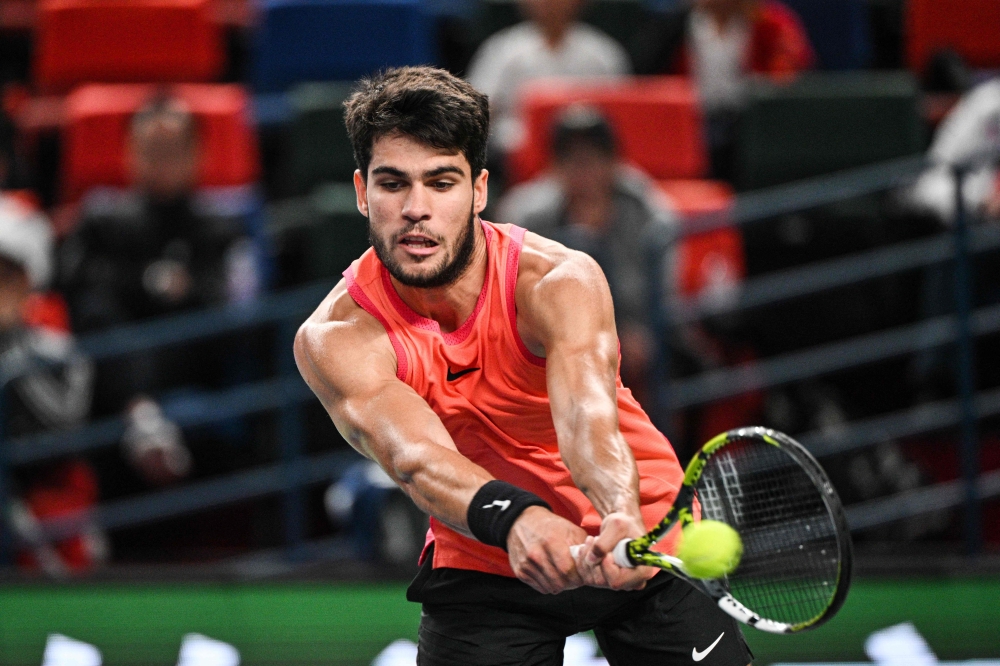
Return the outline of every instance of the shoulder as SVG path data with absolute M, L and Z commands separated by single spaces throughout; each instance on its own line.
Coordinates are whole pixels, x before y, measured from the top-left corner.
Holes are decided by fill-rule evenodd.
M 525 21 L 498 31 L 486 39 L 480 47 L 479 52 L 493 56 L 506 52 L 512 48 L 534 43 L 540 40 L 540 31 L 530 22 Z
M 531 231 L 544 233 L 543 228 L 548 226 L 547 222 L 558 215 L 563 205 L 564 198 L 561 187 L 551 175 L 545 175 L 533 180 L 513 186 L 503 197 L 497 207 L 500 221 L 524 227 Z
M 486 74 L 504 68 L 511 59 L 523 55 L 524 51 L 534 49 L 540 42 L 540 35 L 537 29 L 528 22 L 524 22 L 501 30 L 491 35 L 481 44 L 472 57 L 469 67 L 468 80 L 474 85 L 478 85 L 479 80 L 485 78 Z
M 627 73 L 630 68 L 628 55 L 625 49 L 617 40 L 595 27 L 579 21 L 571 30 L 569 37 L 570 43 L 580 50 L 584 50 L 592 56 L 598 57 L 612 70 L 608 73 Z
M 379 321 L 356 303 L 350 294 L 345 280 L 341 280 L 300 327 L 296 336 L 294 348 L 296 360 L 305 379 L 314 389 L 321 385 L 332 388 L 347 385 L 354 376 L 391 370 L 390 374 L 395 374 L 395 356 L 387 333 Z
M 756 28 L 783 34 L 792 34 L 805 38 L 806 33 L 804 25 L 798 14 L 790 7 L 777 0 L 768 0 L 761 4 L 754 17 Z
M 563 293 L 593 292 L 595 296 L 607 289 L 607 282 L 597 262 L 588 255 L 531 232 L 527 232 L 524 238 L 519 265 L 516 290 L 519 306 L 523 304 L 529 307 L 542 307 L 544 302 Z

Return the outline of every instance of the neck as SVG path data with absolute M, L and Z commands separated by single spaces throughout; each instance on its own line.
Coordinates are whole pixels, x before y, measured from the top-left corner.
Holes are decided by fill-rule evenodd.
M 477 217 L 477 222 L 474 226 L 474 249 L 469 265 L 459 278 L 450 284 L 436 288 L 419 288 L 406 286 L 391 277 L 392 283 L 400 298 L 417 314 L 437 322 L 444 333 L 450 333 L 458 329 L 468 318 L 474 310 L 485 282 L 487 269 L 487 251 L 485 233 Z
M 557 50 L 561 45 L 569 28 L 569 24 L 560 24 L 556 25 L 541 25 L 539 26 L 544 37 L 547 45 L 550 50 Z

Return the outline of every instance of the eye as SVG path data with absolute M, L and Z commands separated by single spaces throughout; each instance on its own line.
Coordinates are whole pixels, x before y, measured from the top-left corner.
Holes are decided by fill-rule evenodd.
M 445 191 L 451 189 L 454 185 L 454 183 L 450 181 L 435 181 L 431 186 L 440 191 Z
M 396 191 L 402 188 L 403 184 L 399 181 L 394 181 L 390 180 L 388 181 L 383 181 L 379 183 L 379 187 L 385 190 L 392 191 Z

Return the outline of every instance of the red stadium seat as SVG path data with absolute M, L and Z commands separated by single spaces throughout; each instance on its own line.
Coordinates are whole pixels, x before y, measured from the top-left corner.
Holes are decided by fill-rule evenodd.
M 730 207 L 734 198 L 733 188 L 727 183 L 721 181 L 680 179 L 681 180 L 662 180 L 658 182 L 659 189 L 671 199 L 675 210 L 682 216 L 687 217 L 724 211 Z
M 559 110 L 573 103 L 591 104 L 602 110 L 615 129 L 623 157 L 656 178 L 691 179 L 704 177 L 708 167 L 708 158 L 702 132 L 702 120 L 694 89 L 688 80 L 678 77 L 657 77 L 612 81 L 547 81 L 534 84 L 527 89 L 522 97 L 522 112 L 527 127 L 524 144 L 510 157 L 511 182 L 519 182 L 530 178 L 545 169 L 551 158 L 551 126 Z
M 911 69 L 917 72 L 922 71 L 928 60 L 936 51 L 947 48 L 955 49 L 971 66 L 978 68 L 1000 68 L 1000 3 L 995 0 L 909 0 L 907 24 L 907 47 L 908 63 Z
M 125 157 L 125 147 L 131 116 L 158 91 L 155 85 L 93 84 L 81 87 L 67 97 L 63 158 L 65 198 L 72 202 L 93 186 L 127 186 L 128 178 Z M 255 182 L 259 174 L 259 158 L 257 140 L 249 119 L 250 100 L 243 88 L 233 85 L 190 84 L 173 86 L 173 92 L 187 104 L 198 119 L 201 145 L 200 185 L 208 187 L 244 185 Z
M 91 82 L 177 82 L 210 81 L 218 77 L 224 65 L 224 48 L 222 28 L 215 19 L 215 6 L 212 0 L 46 0 L 41 6 L 37 21 L 35 77 L 40 88 L 51 90 L 65 90 L 78 83 Z
M 689 298 L 701 295 L 707 290 L 726 289 L 743 280 L 746 274 L 745 250 L 739 228 L 725 227 L 685 237 L 678 250 L 677 265 L 678 290 L 682 296 Z M 667 180 L 658 182 L 661 191 L 667 195 L 682 218 L 690 218 L 705 214 L 724 211 L 731 207 L 734 196 L 732 188 L 724 182 L 705 180 Z

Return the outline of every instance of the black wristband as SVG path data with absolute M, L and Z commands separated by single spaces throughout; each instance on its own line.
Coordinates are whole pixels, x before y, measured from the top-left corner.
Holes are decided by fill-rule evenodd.
M 500 480 L 492 480 L 483 485 L 476 493 L 467 511 L 467 520 L 470 531 L 480 542 L 506 550 L 508 534 L 514 523 L 523 511 L 532 506 L 543 506 L 551 511 L 550 505 L 536 495 Z

